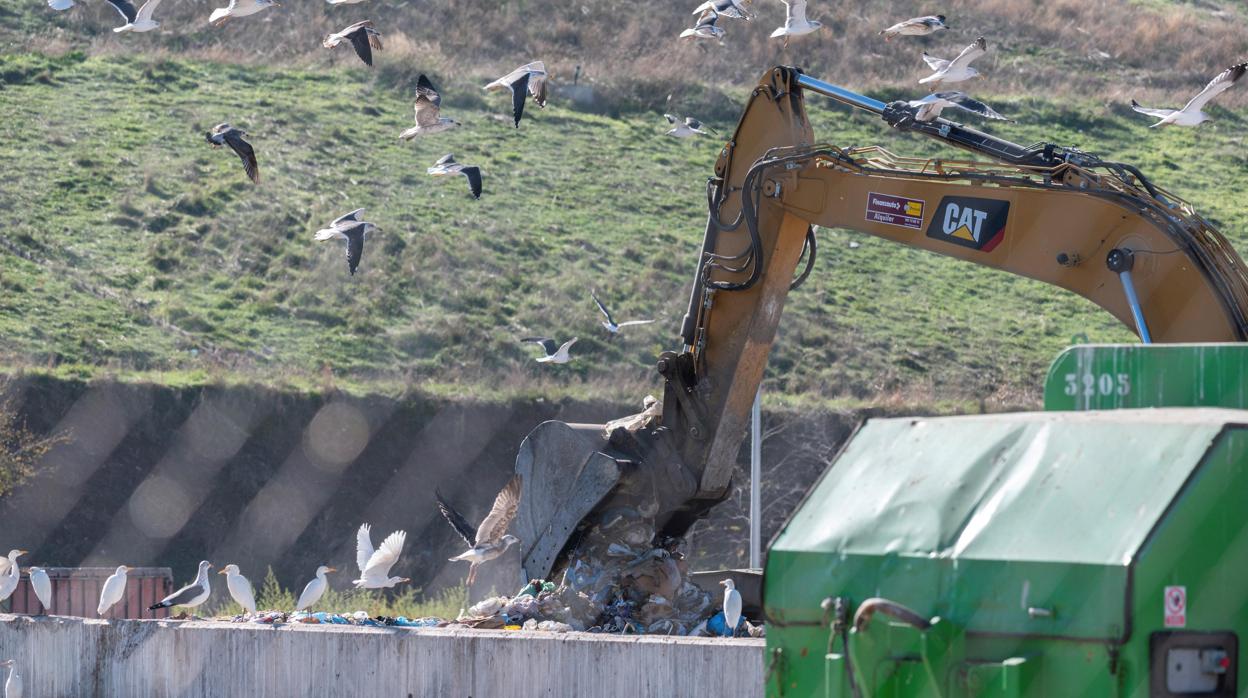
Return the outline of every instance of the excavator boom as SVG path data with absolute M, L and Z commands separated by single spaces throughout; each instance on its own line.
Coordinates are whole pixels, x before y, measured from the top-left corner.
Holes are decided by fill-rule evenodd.
M 516 466 L 527 484 L 514 529 L 521 542 L 523 579 L 548 577 L 602 521 L 625 513 L 646 518 L 661 535 L 679 535 L 730 491 L 730 478 L 787 296 L 810 272 L 818 246 L 814 226 L 850 229 L 1060 286 L 1087 298 L 1136 331 L 1145 342 L 1223 342 L 1248 340 L 1248 269 L 1226 240 L 1187 204 L 1153 184 L 1135 168 L 1048 143 L 1024 147 L 942 119 L 920 123 L 906 103 L 885 104 L 806 76 L 795 68 L 777 67 L 766 73 L 752 93 L 735 131 L 723 148 L 708 186 L 709 215 L 678 351 L 663 352 L 656 365 L 665 382 L 662 400 L 641 414 L 606 425 L 541 424 L 522 444 Z M 889 126 L 923 133 L 971 154 L 952 159 L 904 159 L 880 147 L 848 148 L 816 141 L 806 114 L 805 93 L 812 92 L 879 114 Z

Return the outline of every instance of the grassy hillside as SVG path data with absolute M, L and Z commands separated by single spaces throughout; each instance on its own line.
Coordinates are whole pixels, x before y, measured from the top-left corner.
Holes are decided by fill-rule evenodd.
M 0 207 L 13 213 L 0 230 L 0 344 L 9 363 L 218 375 L 239 373 L 269 381 L 317 380 L 329 366 L 340 381 L 438 384 L 485 393 L 539 390 L 631 398 L 653 385 L 652 358 L 673 344 L 705 218 L 703 186 L 717 150 L 711 139 L 688 142 L 661 137 L 663 122 L 655 113 L 612 118 L 570 110 L 556 100 L 515 131 L 501 114 L 503 99 L 443 75 L 444 109 L 467 127 L 406 145 L 394 138 L 408 123 L 415 70 L 346 68 L 284 69 L 150 58 L 88 57 L 73 53 L 56 58 L 24 54 L 0 56 L 0 153 L 11 176 L 0 180 Z M 1131 336 L 1094 308 L 1057 290 L 842 231 L 824 231 L 818 271 L 791 300 L 773 362 L 771 391 L 829 399 L 1030 399 L 1049 359 L 1076 334 L 1110 342 Z M 1244 118 L 1221 109 L 1219 125 L 1199 131 L 1154 132 L 1121 108 L 1001 98 L 993 104 L 1025 121 L 997 131 L 1023 143 L 1046 137 L 1132 162 L 1195 202 L 1241 246 L 1248 246 L 1248 216 L 1237 202 L 1245 180 Z M 935 154 L 932 142 L 890 133 L 878 121 L 837 108 L 814 108 L 816 131 L 841 144 L 884 143 L 900 153 Z M 311 241 L 317 227 L 358 206 L 381 227 L 354 279 L 347 275 L 341 247 Z M 261 160 L 262 186 L 248 184 L 234 155 L 206 146 L 202 132 L 226 118 L 251 132 Z M 533 351 L 515 340 L 528 334 L 579 335 L 579 362 L 553 370 L 531 362 Z M 620 315 L 657 317 L 658 322 L 611 344 L 598 328 L 588 289 L 595 286 Z M 484 169 L 486 194 L 473 202 L 462 180 L 433 180 L 423 169 L 449 151 Z

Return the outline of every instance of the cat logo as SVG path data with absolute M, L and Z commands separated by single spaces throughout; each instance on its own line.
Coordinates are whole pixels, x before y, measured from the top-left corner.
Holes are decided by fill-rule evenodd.
M 1009 210 L 1009 201 L 964 197 L 943 197 L 927 230 L 927 237 L 937 239 L 984 252 L 990 252 L 1004 239 Z

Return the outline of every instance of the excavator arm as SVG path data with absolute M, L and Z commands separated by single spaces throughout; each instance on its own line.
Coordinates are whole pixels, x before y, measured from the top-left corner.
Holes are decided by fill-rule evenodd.
M 1059 286 L 1087 298 L 1136 331 L 1145 342 L 1211 342 L 1248 340 L 1248 270 L 1228 242 L 1187 204 L 1152 184 L 1139 170 L 1077 150 L 1046 144 L 1023 147 L 942 119 L 919 123 L 906 103 L 885 104 L 806 76 L 794 68 L 778 67 L 765 74 L 753 92 L 731 139 L 724 145 L 708 185 L 709 216 L 678 351 L 663 352 L 656 365 L 664 380 L 663 400 L 641 414 L 606 425 L 541 424 L 523 443 L 516 464 L 527 485 L 515 526 L 520 538 L 525 578 L 545 577 L 606 519 L 628 512 L 647 518 L 661 534 L 679 535 L 729 492 L 731 475 L 787 296 L 810 272 L 818 248 L 813 226 L 851 229 Z M 891 127 L 921 132 L 972 154 L 958 159 L 900 158 L 879 147 L 847 148 L 816 141 L 806 114 L 805 95 L 810 91 L 880 115 Z

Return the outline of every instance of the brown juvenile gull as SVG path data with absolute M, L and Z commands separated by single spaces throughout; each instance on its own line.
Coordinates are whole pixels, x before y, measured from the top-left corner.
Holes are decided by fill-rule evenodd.
M 371 20 L 364 20 L 353 24 L 338 32 L 327 36 L 322 43 L 325 48 L 335 48 L 344 41 L 350 41 L 356 53 L 365 64 L 371 67 L 373 64 L 372 49 L 383 50 L 380 32 L 376 31 Z
M 446 176 L 458 174 L 464 175 L 468 182 L 472 196 L 476 199 L 480 198 L 482 191 L 482 181 L 480 168 L 476 166 L 466 166 L 455 161 L 453 155 L 449 153 L 438 160 L 434 166 L 427 169 L 428 174 L 434 176 Z
M 425 75 L 420 74 L 416 90 L 417 96 L 414 105 L 414 117 L 416 125 L 406 130 L 399 135 L 402 140 L 411 140 L 418 136 L 436 133 L 458 127 L 459 123 L 448 118 L 440 116 L 441 97 L 433 85 Z
M 968 46 L 956 57 L 951 61 L 938 58 L 923 52 L 922 58 L 935 73 L 920 80 L 920 84 L 931 84 L 933 91 L 940 83 L 953 83 L 983 77 L 976 69 L 970 67 L 970 63 L 986 53 L 987 44 L 983 36 Z
M 519 127 L 527 96 L 531 94 L 539 107 L 544 108 L 547 96 L 546 80 L 549 78 L 543 61 L 534 61 L 518 68 L 504 76 L 487 84 L 484 89 L 488 91 L 506 89 L 510 90 L 512 97 L 512 109 L 515 128 Z
M 472 586 L 479 565 L 500 556 L 512 545 L 520 541 L 514 536 L 505 532 L 516 515 L 520 501 L 522 481 L 520 474 L 516 474 L 497 495 L 490 512 L 476 529 L 435 490 L 435 497 L 439 509 L 446 520 L 471 548 L 467 551 L 449 559 L 453 561 L 470 561 L 467 585 Z
M 206 134 L 206 140 L 216 148 L 223 146 L 228 146 L 241 158 L 246 174 L 252 182 L 258 184 L 260 180 L 260 176 L 255 153 L 251 145 L 242 138 L 247 135 L 243 130 L 233 127 L 228 123 L 222 123 Z
M 943 14 L 913 18 L 893 25 L 879 33 L 888 41 L 899 35 L 920 36 L 928 35 L 940 30 L 947 30 L 946 18 Z
M 315 240 L 324 241 L 336 238 L 346 241 L 346 256 L 350 275 L 354 274 L 360 262 L 366 237 L 379 229 L 374 224 L 361 220 L 365 209 L 360 208 L 334 220 L 328 228 L 322 229 L 315 233 Z
M 1202 111 L 1203 107 L 1213 99 L 1233 86 L 1248 70 L 1248 63 L 1241 63 L 1227 69 L 1214 78 L 1203 90 L 1189 101 L 1183 108 L 1178 110 L 1145 108 L 1132 99 L 1132 107 L 1134 111 L 1161 119 L 1157 123 L 1151 124 L 1153 128 L 1166 125 L 1189 126 L 1197 126 L 1204 122 L 1214 120 L 1209 115 Z

